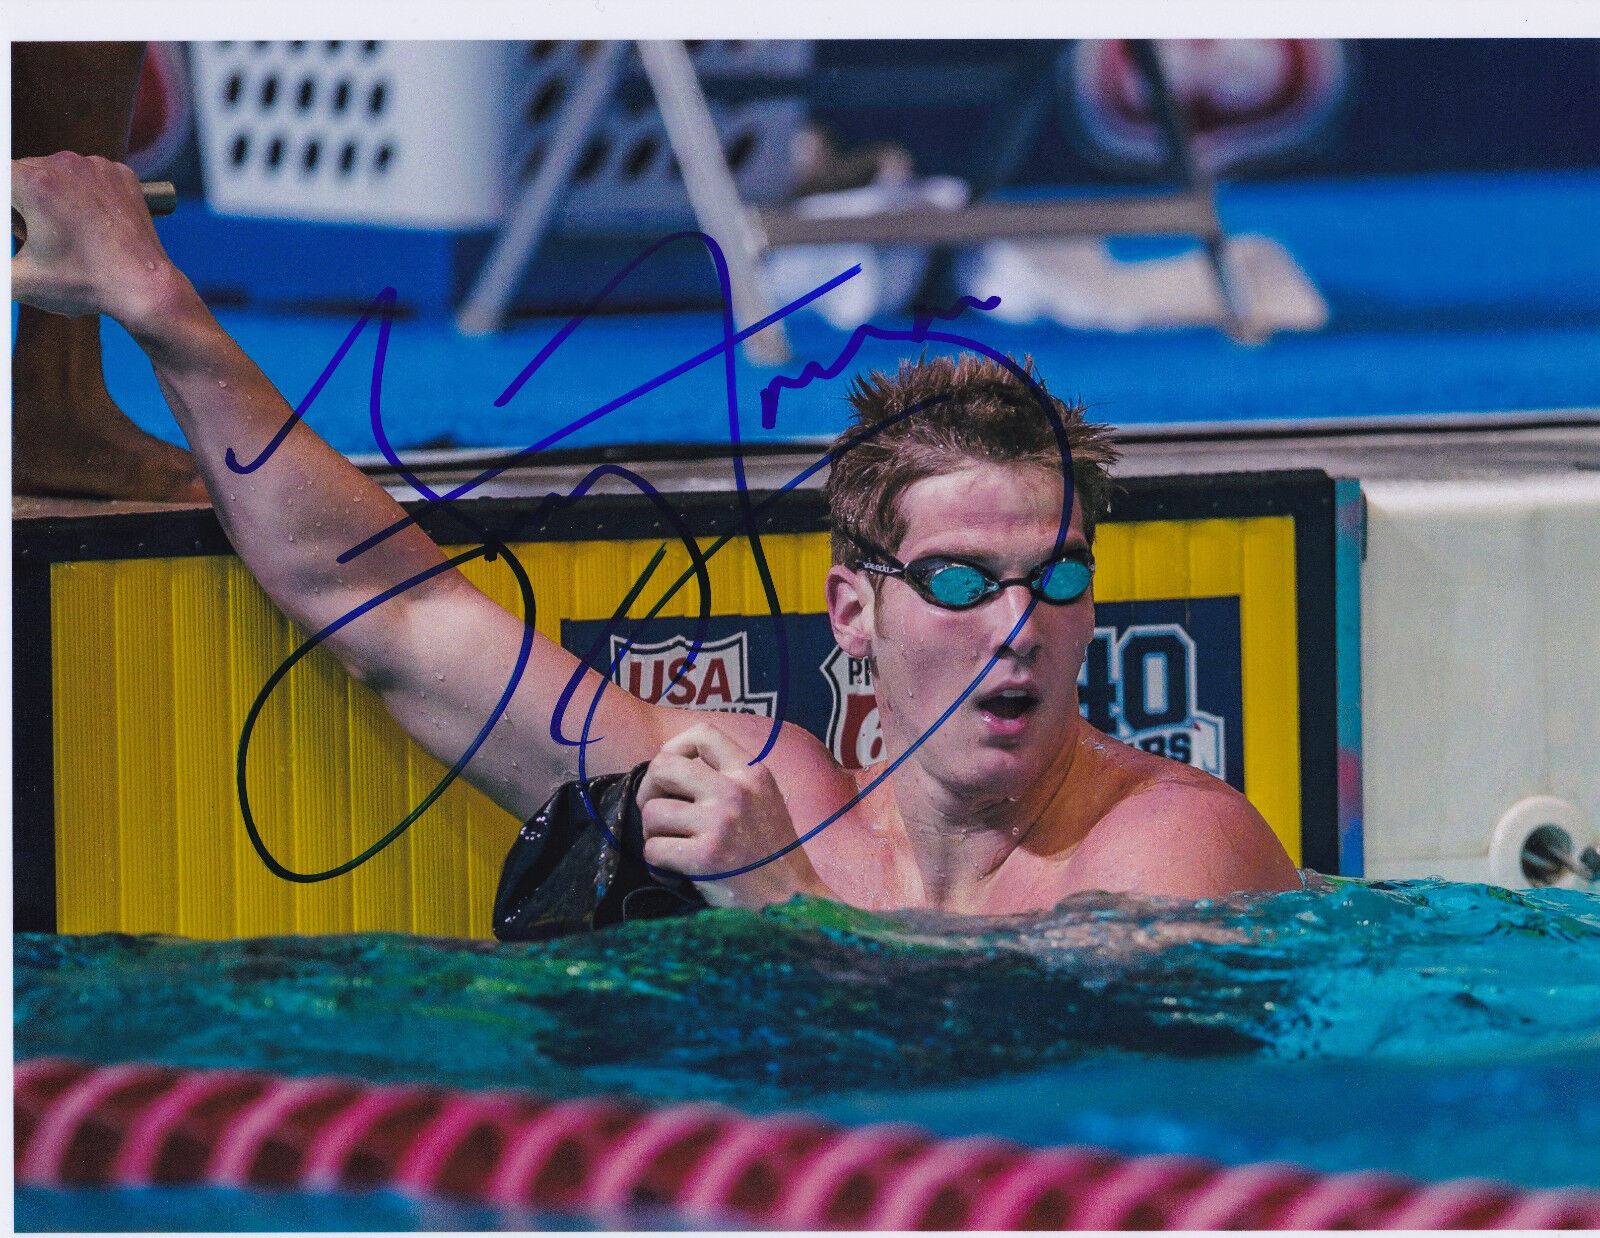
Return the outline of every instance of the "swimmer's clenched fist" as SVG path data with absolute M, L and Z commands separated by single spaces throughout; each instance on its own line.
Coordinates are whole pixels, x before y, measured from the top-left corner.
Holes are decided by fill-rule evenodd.
M 522 820 L 576 774 L 574 744 L 551 734 L 571 680 L 581 701 L 596 693 L 582 759 L 588 777 L 651 765 L 639 791 L 647 862 L 692 876 L 739 870 L 777 853 L 826 819 L 833 823 L 774 861 L 699 887 L 711 903 L 757 907 L 806 892 L 873 909 L 925 907 L 986 915 L 1046 909 L 1080 889 L 1197 897 L 1297 887 L 1299 875 L 1267 825 L 1239 792 L 1193 768 L 1116 743 L 1082 719 L 1075 685 L 1094 626 L 1092 535 L 1108 504 L 1110 451 L 1105 435 L 1012 364 L 972 356 L 904 364 L 897 375 L 861 378 L 849 396 L 859 418 L 827 481 L 835 554 L 824 591 L 839 646 L 871 668 L 882 727 L 884 764 L 849 772 L 803 728 L 743 714 L 708 716 L 634 698 L 540 635 L 502 716 L 465 766 L 463 777 Z M 14 296 L 53 313 L 110 315 L 145 349 L 231 543 L 275 603 L 305 633 L 327 633 L 322 646 L 377 697 L 422 748 L 449 766 L 473 745 L 511 677 L 527 634 L 524 622 L 467 581 L 389 495 L 313 433 L 219 324 L 162 249 L 132 172 L 104 160 L 64 154 L 13 163 L 13 203 L 23 213 L 29 239 L 13 264 Z M 1066 500 L 1062 432 L 1071 444 L 1072 503 Z
M 12 206 L 22 213 L 28 230 L 25 244 L 12 263 L 13 297 L 45 311 L 71 317 L 103 313 L 134 331 L 160 311 L 171 292 L 171 279 L 177 274 L 164 252 L 143 198 L 137 176 L 126 166 L 100 157 L 63 153 L 11 162 Z
M 642 818 L 645 862 L 683 875 L 737 874 L 696 884 L 710 905 L 757 907 L 784 900 L 798 893 L 830 895 L 797 842 L 796 828 L 780 789 L 766 764 L 751 764 L 753 755 L 708 721 L 694 726 L 670 740 L 650 763 L 637 795 Z M 773 861 L 760 862 L 787 847 L 794 848 Z M 736 871 L 757 864 L 747 872 Z

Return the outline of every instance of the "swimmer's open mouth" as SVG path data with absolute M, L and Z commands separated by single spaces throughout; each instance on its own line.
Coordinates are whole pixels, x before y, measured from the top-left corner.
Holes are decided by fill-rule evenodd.
M 1039 703 L 1037 697 L 1026 689 L 1006 689 L 980 697 L 977 703 L 980 709 L 1000 719 L 1013 720 L 1020 718 L 1037 708 Z

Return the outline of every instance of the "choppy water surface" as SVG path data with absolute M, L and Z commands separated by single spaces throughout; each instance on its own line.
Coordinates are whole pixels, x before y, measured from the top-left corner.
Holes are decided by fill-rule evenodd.
M 1600 895 L 1558 889 L 1525 893 L 1433 881 L 1369 884 L 1339 881 L 1315 891 L 1196 904 L 1105 895 L 1076 896 L 1051 913 L 982 921 L 914 912 L 876 916 L 806 899 L 758 913 L 722 911 L 525 946 L 371 935 L 195 942 L 171 937 L 17 937 L 15 1055 L 57 1054 L 500 1087 L 510 1083 L 562 1094 L 607 1090 L 656 1099 L 717 1099 L 749 1109 L 806 1107 L 846 1120 L 909 1119 L 951 1134 L 986 1131 L 1038 1143 L 1092 1141 L 1131 1151 L 1183 1151 L 1234 1161 L 1281 1157 L 1332 1169 L 1383 1167 L 1430 1177 L 1481 1175 L 1538 1185 L 1600 1184 Z

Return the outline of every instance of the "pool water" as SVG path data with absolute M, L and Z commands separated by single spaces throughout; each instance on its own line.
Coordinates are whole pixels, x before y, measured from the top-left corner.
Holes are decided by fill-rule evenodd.
M 1085 1141 L 1127 1152 L 1182 1152 L 1234 1163 L 1277 1158 L 1332 1172 L 1374 1167 L 1431 1179 L 1472 1175 L 1538 1187 L 1600 1186 L 1600 894 L 1558 889 L 1524 892 L 1436 881 L 1370 883 L 1314 879 L 1312 891 L 1195 903 L 1097 894 L 1072 897 L 1051 913 L 980 921 L 918 912 L 877 916 L 807 899 L 758 912 L 717 911 L 524 946 L 369 934 L 202 942 L 169 937 L 20 935 L 15 942 L 15 1053 L 356 1076 L 472 1087 L 522 1086 L 564 1096 L 604 1091 L 663 1101 L 713 1099 L 750 1111 L 804 1108 L 843 1122 L 909 1120 L 946 1135 L 989 1133 L 1040 1145 Z M 61 1192 L 29 1192 L 33 1214 L 62 1223 Z
M 16 1190 L 16 1229 L 20 1232 L 119 1232 L 123 1231 L 202 1232 L 236 1229 L 270 1232 L 339 1231 L 473 1231 L 492 1230 L 583 1231 L 603 1228 L 597 1220 L 531 1211 L 467 1205 L 440 1199 L 418 1199 L 395 1192 L 333 1193 L 294 1193 L 228 1188 L 132 1188 L 77 1190 L 21 1186 Z M 670 1219 L 651 1223 L 651 1228 L 672 1229 Z

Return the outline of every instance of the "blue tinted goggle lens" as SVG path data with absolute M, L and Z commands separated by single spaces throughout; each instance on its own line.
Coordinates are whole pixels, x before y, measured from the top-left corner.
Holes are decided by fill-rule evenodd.
M 1045 601 L 1062 603 L 1069 602 L 1082 595 L 1089 586 L 1092 578 L 1092 569 L 1089 563 L 1078 559 L 1063 559 L 1045 566 L 1032 587 Z
M 927 592 L 934 601 L 947 606 L 962 607 L 975 604 L 995 588 L 993 579 L 971 565 L 953 564 L 936 568 L 922 577 Z

